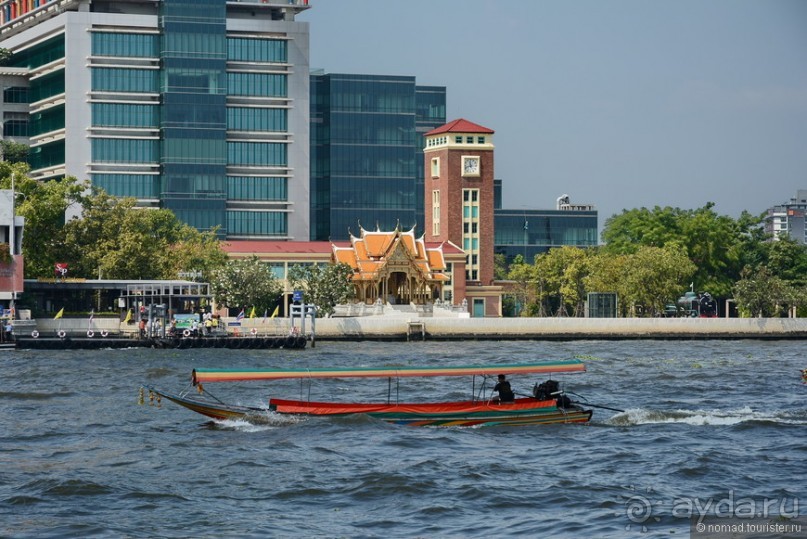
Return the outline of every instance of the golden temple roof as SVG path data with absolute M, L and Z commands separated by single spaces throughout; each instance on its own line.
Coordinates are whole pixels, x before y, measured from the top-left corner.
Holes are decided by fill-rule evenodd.
M 347 264 L 354 270 L 353 281 L 367 280 L 374 281 L 384 275 L 390 258 L 394 256 L 398 261 L 403 257 L 409 260 L 411 267 L 417 270 L 426 281 L 439 282 L 450 280 L 449 276 L 443 273 L 447 268 L 442 244 L 432 247 L 427 246 L 423 238 L 415 238 L 414 228 L 404 232 L 398 227 L 392 231 L 385 232 L 380 230 L 368 231 L 360 226 L 360 236 L 357 237 L 351 234 L 350 247 L 338 246 L 332 243 L 333 256 L 334 262 Z

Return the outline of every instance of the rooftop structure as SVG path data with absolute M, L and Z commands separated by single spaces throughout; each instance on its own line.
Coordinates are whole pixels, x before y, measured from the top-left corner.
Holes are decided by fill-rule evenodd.
M 764 220 L 765 232 L 772 235 L 774 240 L 779 239 L 784 236 L 788 236 L 797 242 L 803 244 L 807 244 L 807 228 L 805 225 L 805 215 L 807 215 L 807 189 L 805 190 L 798 190 L 796 195 L 787 203 L 769 208 Z

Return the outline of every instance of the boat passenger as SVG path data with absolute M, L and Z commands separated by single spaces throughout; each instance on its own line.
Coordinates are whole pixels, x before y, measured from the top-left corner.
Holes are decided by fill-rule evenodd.
M 515 395 L 511 388 L 509 381 L 507 381 L 504 374 L 498 374 L 498 381 L 493 390 L 498 393 L 498 396 L 493 398 L 491 402 L 500 403 L 513 402 L 515 399 Z

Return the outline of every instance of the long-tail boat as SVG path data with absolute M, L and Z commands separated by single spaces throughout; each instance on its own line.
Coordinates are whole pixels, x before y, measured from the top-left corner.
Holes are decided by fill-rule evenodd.
M 188 393 L 174 394 L 148 387 L 151 398 L 164 398 L 199 413 L 217 420 L 243 420 L 255 423 L 269 423 L 279 415 L 310 416 L 343 416 L 353 414 L 362 414 L 394 424 L 417 426 L 515 426 L 558 423 L 580 423 L 589 421 L 593 412 L 582 403 L 572 402 L 558 387 L 557 382 L 552 380 L 533 387 L 533 395 L 517 397 L 511 402 L 498 402 L 488 391 L 484 381 L 499 374 L 510 375 L 572 373 L 585 371 L 585 365 L 577 359 L 542 363 L 476 366 L 416 367 L 393 367 L 340 369 L 272 369 L 250 370 L 220 369 L 193 369 L 192 384 L 203 397 L 189 397 Z M 291 379 L 303 380 L 355 378 L 389 378 L 387 402 L 375 403 L 344 403 L 270 398 L 266 408 L 226 404 L 209 394 L 202 385 L 207 383 Z M 407 377 L 438 377 L 470 376 L 474 379 L 471 400 L 452 402 L 416 403 L 399 401 L 397 386 L 393 396 L 392 379 Z M 477 394 L 477 376 L 483 377 Z

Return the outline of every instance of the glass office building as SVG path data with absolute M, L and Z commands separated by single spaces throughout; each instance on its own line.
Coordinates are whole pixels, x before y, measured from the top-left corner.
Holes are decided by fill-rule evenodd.
M 560 197 L 554 210 L 522 209 L 502 209 L 502 180 L 494 180 L 494 218 L 495 228 L 494 253 L 505 255 L 507 265 L 511 264 L 517 255 L 521 255 L 527 263 L 533 263 L 535 256 L 546 252 L 555 247 L 568 246 L 588 247 L 598 245 L 598 212 L 590 205 L 570 205 L 568 195 Z
M 28 131 L 32 177 L 44 180 L 68 175 L 90 180 L 114 196 L 135 196 L 140 206 L 169 208 L 183 221 L 201 230 L 218 229 L 221 237 L 231 239 L 309 239 L 309 23 L 294 21 L 297 14 L 308 8 L 307 0 L 41 0 L 25 2 L 0 0 L 0 46 L 12 51 L 11 65 L 28 69 Z
M 358 236 L 359 228 L 391 230 L 398 225 L 407 230 L 416 224 L 418 236 L 423 232 L 423 158 L 423 134 L 445 123 L 446 87 L 416 86 L 415 77 L 316 73 L 311 76 L 311 240 L 347 240 L 350 232 Z
M 509 265 L 517 255 L 523 256 L 526 262 L 532 263 L 536 255 L 547 252 L 553 247 L 568 246 L 588 247 L 597 245 L 597 210 L 584 211 L 566 210 L 507 210 L 501 209 L 494 212 L 495 229 L 494 252 L 505 256 Z

